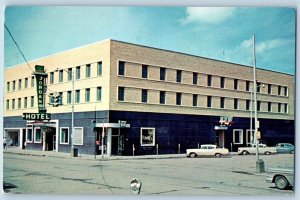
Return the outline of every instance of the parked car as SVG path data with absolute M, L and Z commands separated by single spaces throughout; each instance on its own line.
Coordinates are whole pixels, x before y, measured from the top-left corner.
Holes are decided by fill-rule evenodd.
M 197 156 L 210 156 L 219 157 L 227 155 L 229 155 L 229 150 L 225 148 L 220 148 L 215 145 L 209 144 L 203 144 L 205 145 L 201 145 L 200 148 L 192 149 L 187 149 L 186 152 L 186 156 L 189 157 L 193 158 Z
M 290 154 L 294 153 L 294 146 L 292 144 L 288 143 L 279 143 L 276 145 L 276 149 L 277 153 L 292 153 Z
M 238 149 L 238 153 L 239 155 L 256 154 L 256 144 L 249 144 L 249 147 L 239 147 Z M 276 147 L 268 147 L 264 144 L 258 144 L 258 150 L 259 154 L 266 154 L 264 155 L 275 154 L 276 152 Z
M 269 183 L 275 183 L 276 187 L 281 190 L 287 189 L 289 185 L 290 186 L 294 186 L 294 169 L 292 168 L 268 168 L 267 171 L 266 182 Z

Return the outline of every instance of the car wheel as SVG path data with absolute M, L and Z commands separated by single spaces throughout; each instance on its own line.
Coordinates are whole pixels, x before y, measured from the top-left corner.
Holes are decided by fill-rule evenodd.
M 277 176 L 275 179 L 275 184 L 278 189 L 282 190 L 286 189 L 289 184 L 289 183 L 285 177 L 283 176 Z
M 188 155 L 192 158 L 195 158 L 196 156 L 196 154 L 194 153 L 190 153 L 190 155 Z
M 266 154 L 264 155 L 270 155 L 272 153 L 268 151 L 264 153 Z
M 243 155 L 247 155 L 249 153 L 247 151 L 243 151 L 242 153 Z
M 216 158 L 220 158 L 221 156 L 221 154 L 220 153 L 216 153 L 215 156 Z
M 293 150 L 289 152 L 291 153 L 289 154 L 294 154 L 294 150 Z

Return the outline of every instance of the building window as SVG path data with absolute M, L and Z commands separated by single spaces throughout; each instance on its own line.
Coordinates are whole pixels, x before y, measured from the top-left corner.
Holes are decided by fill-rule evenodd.
M 124 101 L 125 92 L 125 88 L 123 87 L 118 87 L 118 100 L 120 101 Z
M 246 100 L 246 110 L 250 110 L 250 100 Z
M 254 140 L 255 138 L 254 134 L 255 132 L 253 129 L 251 133 L 251 130 L 246 130 L 246 138 L 247 136 L 246 140 L 246 144 L 252 144 L 256 142 Z
M 72 77 L 73 79 L 72 74 L 72 68 L 68 68 L 68 81 L 72 81 Z
M 10 104 L 9 100 L 6 100 L 6 110 L 9 110 L 9 102 Z
M 155 144 L 155 128 L 143 128 L 142 126 L 141 131 L 141 137 L 140 135 L 141 141 L 140 139 L 141 146 L 154 146 Z
M 27 108 L 27 97 L 24 97 L 24 108 Z
M 165 80 L 166 76 L 166 68 L 161 67 L 160 70 L 160 80 Z
M 15 109 L 15 99 L 13 99 L 12 102 L 12 109 Z
M 37 143 L 41 143 L 41 129 L 39 128 L 35 128 L 34 131 L 34 142 Z
M 102 62 L 98 62 L 97 65 L 97 76 L 101 76 L 102 74 Z
M 194 72 L 193 73 L 193 84 L 196 85 L 197 85 L 198 81 L 198 73 Z
M 102 87 L 97 87 L 97 101 L 101 101 L 102 97 Z
M 261 83 L 259 82 L 257 82 L 257 92 L 260 93 L 261 91 Z
M 182 95 L 182 93 L 176 93 L 176 105 L 181 105 Z
M 257 101 L 257 111 L 261 111 L 261 101 Z
M 197 94 L 193 94 L 193 106 L 196 107 L 198 103 L 198 95 Z
M 54 94 L 52 93 L 50 93 L 49 98 L 49 102 L 50 104 L 54 103 Z
M 278 112 L 281 113 L 281 103 L 278 103 Z
M 164 91 L 160 91 L 160 104 L 165 104 L 165 100 L 166 92 Z
M 21 107 L 21 98 L 18 98 L 18 109 L 22 108 Z
M 177 70 L 176 78 L 176 82 L 179 82 L 177 83 L 181 82 L 182 76 L 182 70 Z
M 207 96 L 207 107 L 209 107 L 210 109 L 212 102 L 212 97 L 211 96 Z
M 32 129 L 28 129 L 30 128 L 26 129 L 26 142 L 28 142 L 32 143 L 32 138 L 33 140 L 32 135 Z
M 18 89 L 21 90 L 22 86 L 22 79 L 19 79 L 18 84 L 19 82 L 18 87 Z
M 236 98 L 234 98 L 234 109 L 238 109 L 238 99 Z
M 284 87 L 284 96 L 288 96 L 288 87 Z
M 220 108 L 225 108 L 225 97 L 221 97 L 220 100 Z
M 90 89 L 89 88 L 85 90 L 85 102 L 90 102 Z
M 270 102 L 268 102 L 268 112 L 272 112 L 272 103 Z
M 207 75 L 207 86 L 209 86 L 209 88 L 212 84 L 212 75 Z
M 268 84 L 268 94 L 272 94 L 272 85 L 270 84 Z
M 238 90 L 238 79 L 234 79 L 234 90 Z
M 234 129 L 233 132 L 233 143 L 236 144 L 243 144 L 243 130 L 241 129 Z
M 225 88 L 225 77 L 220 77 L 220 86 L 221 88 Z
M 80 79 L 80 66 L 77 66 L 76 69 L 76 79 Z
M 86 78 L 89 78 L 91 74 L 91 66 L 92 65 L 88 64 L 86 66 Z
M 28 88 L 28 78 L 25 78 L 25 88 Z
M 31 87 L 34 87 L 35 84 L 34 83 L 35 79 L 33 75 L 31 78 Z
M 69 144 L 69 128 L 67 127 L 61 127 L 60 130 L 60 144 Z
M 278 95 L 281 95 L 281 86 L 278 86 Z
M 147 99 L 148 95 L 147 96 L 148 93 L 146 89 L 142 89 L 142 97 L 141 98 L 143 103 L 147 103 Z
M 31 96 L 31 107 L 34 107 L 34 96 Z
M 80 90 L 76 90 L 75 93 L 75 103 L 80 103 Z
M 7 90 L 9 93 L 10 89 L 10 82 L 7 82 Z
M 142 65 L 142 78 L 148 78 L 148 66 L 146 65 Z
M 246 81 L 246 91 L 250 91 L 250 81 Z
M 72 91 L 68 91 L 67 94 L 67 104 L 71 104 L 72 102 Z
M 50 84 L 53 84 L 54 82 L 54 72 L 50 72 Z
M 74 127 L 74 140 L 73 144 L 76 145 L 83 145 L 83 127 Z
M 61 102 L 63 105 L 63 92 L 59 92 L 60 100 L 61 98 Z
M 123 61 L 119 61 L 119 66 L 118 75 L 124 76 L 125 74 L 125 62 Z
M 13 81 L 13 91 L 17 90 L 16 89 L 16 83 L 17 82 Z
M 63 82 L 63 70 L 59 70 L 59 81 L 60 83 Z
M 284 106 L 284 113 L 288 113 L 288 104 L 285 103 Z

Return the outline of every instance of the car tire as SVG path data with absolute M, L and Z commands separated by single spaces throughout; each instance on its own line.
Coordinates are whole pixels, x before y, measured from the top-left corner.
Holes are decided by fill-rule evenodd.
M 247 155 L 250 154 L 246 151 L 243 151 L 242 153 L 243 155 Z
M 287 188 L 289 184 L 288 180 L 283 176 L 276 176 L 275 179 L 275 184 L 278 189 L 283 190 Z
M 268 151 L 267 152 L 266 150 L 265 155 L 270 155 L 272 153 Z
M 221 156 L 221 154 L 220 153 L 216 153 L 215 156 L 216 158 L 220 158 Z
M 191 153 L 188 155 L 192 158 L 195 158 L 196 157 L 196 153 Z

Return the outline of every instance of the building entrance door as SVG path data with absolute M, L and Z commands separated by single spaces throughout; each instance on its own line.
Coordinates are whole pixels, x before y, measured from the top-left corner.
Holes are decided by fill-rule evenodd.
M 223 130 L 218 130 L 216 134 L 216 144 L 219 146 L 217 147 L 224 148 L 225 144 L 225 131 Z

